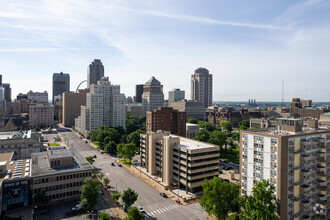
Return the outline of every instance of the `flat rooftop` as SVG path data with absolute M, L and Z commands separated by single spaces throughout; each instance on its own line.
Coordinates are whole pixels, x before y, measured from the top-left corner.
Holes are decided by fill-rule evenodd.
M 32 131 L 30 130 L 28 131 L 20 131 L 4 132 L 0 132 L 0 140 L 17 139 L 27 139 L 31 138 Z
M 2 181 L 9 180 L 20 178 L 29 177 L 31 173 L 30 159 L 24 160 L 12 160 L 13 155 L 12 151 L 11 153 L 1 153 L 0 156 L 0 163 L 2 166 L 6 165 L 6 171 L 4 174 L 0 174 L 0 184 Z
M 191 150 L 204 149 L 216 147 L 217 146 L 208 143 L 202 142 L 195 140 L 174 135 L 169 135 L 169 137 L 176 137 L 180 138 L 180 142 L 179 147 L 182 147 Z
M 47 152 L 50 159 L 55 159 L 71 157 L 73 156 L 69 149 L 68 149 L 64 147 L 60 148 L 48 148 Z
M 69 148 L 71 149 L 67 149 L 74 159 L 74 164 L 70 166 L 60 167 L 55 167 L 51 168 L 47 156 L 48 152 L 43 152 L 33 153 L 32 156 L 32 174 L 31 172 L 32 177 L 44 176 L 49 175 L 60 174 L 70 172 L 74 172 L 86 170 L 92 170 L 93 168 L 79 152 L 75 149 Z M 52 150 L 55 151 L 57 150 Z M 61 154 L 60 152 L 59 155 Z
M 266 135 L 281 136 L 292 136 L 299 135 L 324 133 L 326 132 L 330 132 L 330 129 L 326 129 L 322 128 L 315 129 L 307 127 L 303 127 L 302 130 L 303 131 L 296 132 L 292 132 L 284 130 L 279 130 L 275 128 L 268 129 L 264 129 L 246 130 L 242 132 L 254 133 L 262 135 Z

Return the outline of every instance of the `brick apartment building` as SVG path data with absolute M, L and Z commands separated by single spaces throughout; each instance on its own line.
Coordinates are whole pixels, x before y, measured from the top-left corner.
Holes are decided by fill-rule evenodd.
M 291 105 L 290 112 L 294 114 L 300 116 L 298 117 L 315 118 L 320 119 L 320 116 L 325 113 L 330 112 L 330 110 L 328 109 L 313 108 L 312 105 L 312 100 L 302 100 L 299 98 L 293 98 Z
M 150 131 L 155 132 L 159 130 L 165 131 L 169 131 L 172 133 L 170 134 L 175 134 L 184 137 L 186 136 L 186 114 L 185 112 L 181 112 L 172 108 L 168 107 L 159 107 L 159 108 L 151 112 L 149 110 L 146 114 L 146 122 L 147 132 Z

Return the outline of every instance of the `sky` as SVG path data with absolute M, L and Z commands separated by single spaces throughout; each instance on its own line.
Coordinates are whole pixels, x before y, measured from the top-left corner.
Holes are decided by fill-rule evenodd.
M 0 73 L 3 77 L 3 82 L 11 83 L 13 100 L 19 92 L 38 91 L 48 91 L 51 98 L 52 90 L 52 73 L 59 72 L 69 73 L 71 78 L 71 90 L 74 91 L 79 83 L 87 78 L 87 66 L 95 59 L 101 59 L 105 69 L 105 74 L 113 84 L 121 84 L 121 92 L 128 96 L 135 96 L 135 84 L 143 84 L 154 75 L 164 86 L 164 95 L 168 97 L 168 91 L 174 88 L 185 90 L 187 99 L 190 99 L 190 78 L 196 68 L 205 67 L 213 74 L 213 101 L 246 101 L 252 98 L 258 101 L 282 101 L 282 80 L 284 80 L 284 99 L 289 102 L 294 96 L 317 101 L 330 101 L 329 85 L 330 81 L 330 1 L 326 0 L 231 0 L 78 0 L 35 0 L 31 1 L 15 0 L 8 1 L 0 0 Z

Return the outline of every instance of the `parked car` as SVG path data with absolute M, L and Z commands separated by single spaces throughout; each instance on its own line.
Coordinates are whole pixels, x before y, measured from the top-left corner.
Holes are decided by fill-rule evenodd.
M 144 211 L 143 207 L 139 206 L 138 205 L 138 209 L 140 212 L 144 212 Z
M 168 197 L 165 193 L 160 193 L 161 196 L 165 198 L 169 198 Z
M 111 166 L 115 166 L 115 165 L 112 161 Z
M 87 139 L 86 141 L 85 139 L 85 143 L 88 143 Z
M 82 209 L 82 208 L 81 204 L 78 204 L 72 208 L 72 211 L 77 211 L 81 209 Z
M 93 158 L 97 158 L 96 154 L 95 156 L 94 154 Z
M 119 162 L 118 167 L 122 167 L 122 166 Z
M 109 185 L 107 185 L 107 189 L 111 189 L 111 186 Z
M 101 151 L 101 154 L 104 154 L 104 151 Z

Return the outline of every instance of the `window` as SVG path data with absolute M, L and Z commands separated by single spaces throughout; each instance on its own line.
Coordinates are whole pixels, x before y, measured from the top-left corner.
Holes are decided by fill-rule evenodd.
M 276 160 L 277 159 L 277 155 L 273 155 L 272 153 L 271 158 L 272 159 Z
M 271 151 L 276 152 L 277 152 L 277 147 L 271 147 Z
M 274 175 L 276 175 L 276 170 L 271 170 L 271 174 Z
M 271 140 L 272 145 L 273 144 L 277 144 L 277 139 L 273 138 Z
M 248 135 L 247 134 L 243 134 L 243 137 L 244 139 L 248 137 Z

